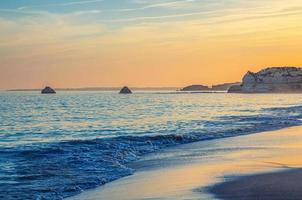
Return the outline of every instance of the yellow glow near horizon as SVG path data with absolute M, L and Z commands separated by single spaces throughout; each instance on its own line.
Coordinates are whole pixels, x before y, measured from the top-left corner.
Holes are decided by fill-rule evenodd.
M 218 83 L 239 81 L 247 70 L 256 71 L 268 66 L 302 66 L 302 14 L 301 10 L 302 2 L 295 0 L 287 2 L 277 0 L 263 3 L 257 0 L 258 4 L 247 7 L 236 6 L 230 11 L 221 9 L 217 11 L 209 10 L 204 12 L 211 14 L 204 15 L 192 11 L 192 17 L 187 15 L 157 16 L 150 18 L 140 16 L 143 20 L 129 17 L 106 23 L 96 22 L 85 24 L 75 23 L 72 19 L 85 12 L 80 12 L 69 14 L 54 14 L 49 11 L 31 11 L 34 15 L 21 18 L 8 18 L 0 15 L 0 26 L 3 31 L 0 35 L 0 89 L 17 88 L 35 88 L 47 85 L 58 87 L 119 86 L 125 85 L 143 87 L 152 86 L 156 87 L 173 86 L 181 87 L 190 84 L 205 84 L 209 85 Z M 119 20 L 128 25 L 113 27 L 109 25 L 116 23 L 120 24 Z M 89 14 L 97 14 L 91 10 Z

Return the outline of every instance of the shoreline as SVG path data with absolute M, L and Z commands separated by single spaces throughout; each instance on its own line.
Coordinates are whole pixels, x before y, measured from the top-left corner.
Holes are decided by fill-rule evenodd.
M 237 176 L 248 175 L 282 170 L 288 167 L 298 167 L 302 166 L 302 161 L 299 157 L 300 147 L 300 141 L 302 141 L 302 135 L 297 134 L 302 131 L 302 126 L 298 126 L 275 131 L 271 131 L 242 136 L 208 141 L 204 141 L 181 145 L 163 150 L 144 157 L 131 165 L 136 171 L 133 175 L 111 182 L 95 189 L 89 190 L 68 199 L 75 200 L 84 199 L 88 200 L 111 199 L 157 199 L 180 199 L 184 198 L 197 199 L 214 199 L 213 194 L 209 193 L 209 187 L 233 179 Z

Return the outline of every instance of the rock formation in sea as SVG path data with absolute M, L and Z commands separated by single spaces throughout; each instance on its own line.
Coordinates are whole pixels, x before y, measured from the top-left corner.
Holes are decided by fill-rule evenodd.
M 201 85 L 191 85 L 186 87 L 185 87 L 180 90 L 183 91 L 206 91 L 211 89 L 207 86 Z
M 233 86 L 227 91 L 230 93 L 267 93 L 298 92 L 302 92 L 302 68 L 294 67 L 270 67 L 272 68 L 267 68 L 260 71 L 256 73 L 250 72 L 250 71 L 246 73 L 242 80 L 242 84 L 240 85 Z
M 119 93 L 122 94 L 132 94 L 132 91 L 126 86 L 122 88 Z
M 40 92 L 43 94 L 54 94 L 57 92 L 55 90 L 48 86 L 47 86 Z

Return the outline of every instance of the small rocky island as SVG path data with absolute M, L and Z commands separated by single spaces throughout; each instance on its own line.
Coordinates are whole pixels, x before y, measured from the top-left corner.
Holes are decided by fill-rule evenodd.
M 302 68 L 294 67 L 270 67 L 272 68 L 267 68 L 260 71 L 256 73 L 250 72 L 250 71 L 246 73 L 242 80 L 242 84 L 233 86 L 227 91 L 230 93 L 283 93 L 302 92 Z
M 209 89 L 209 87 L 208 86 L 200 85 L 191 85 L 186 87 L 185 87 L 180 90 L 183 91 L 208 91 Z
M 48 86 L 46 86 L 41 92 L 41 94 L 56 94 L 56 91 L 55 90 Z
M 233 82 L 235 83 L 225 83 L 216 85 L 212 85 L 212 87 L 203 85 L 191 85 L 183 88 L 179 91 L 184 91 L 189 92 L 189 91 L 193 92 L 202 91 L 226 91 L 231 87 L 235 85 L 239 85 L 242 83 L 238 82 Z
M 132 94 L 132 91 L 126 86 L 122 88 L 119 93 L 122 94 Z

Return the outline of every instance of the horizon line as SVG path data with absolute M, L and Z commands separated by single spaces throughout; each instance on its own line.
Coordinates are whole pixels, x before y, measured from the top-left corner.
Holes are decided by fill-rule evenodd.
M 204 84 L 191 84 L 184 86 L 127 86 L 131 88 L 131 89 L 142 90 L 148 90 L 157 89 L 161 90 L 170 89 L 181 89 L 188 86 L 195 85 L 200 85 L 208 87 L 211 89 L 213 86 L 217 86 L 225 84 L 239 83 L 242 81 L 234 81 L 236 82 L 231 82 L 214 84 L 210 85 Z M 95 86 L 89 87 L 61 87 L 55 88 L 57 87 L 51 87 L 57 90 L 88 90 L 86 91 L 92 90 L 90 91 L 97 90 L 118 90 L 122 88 L 124 86 L 103 86 L 105 87 L 99 86 Z M 8 89 L 0 89 L 0 91 L 39 91 L 43 89 L 44 88 L 12 88 Z

